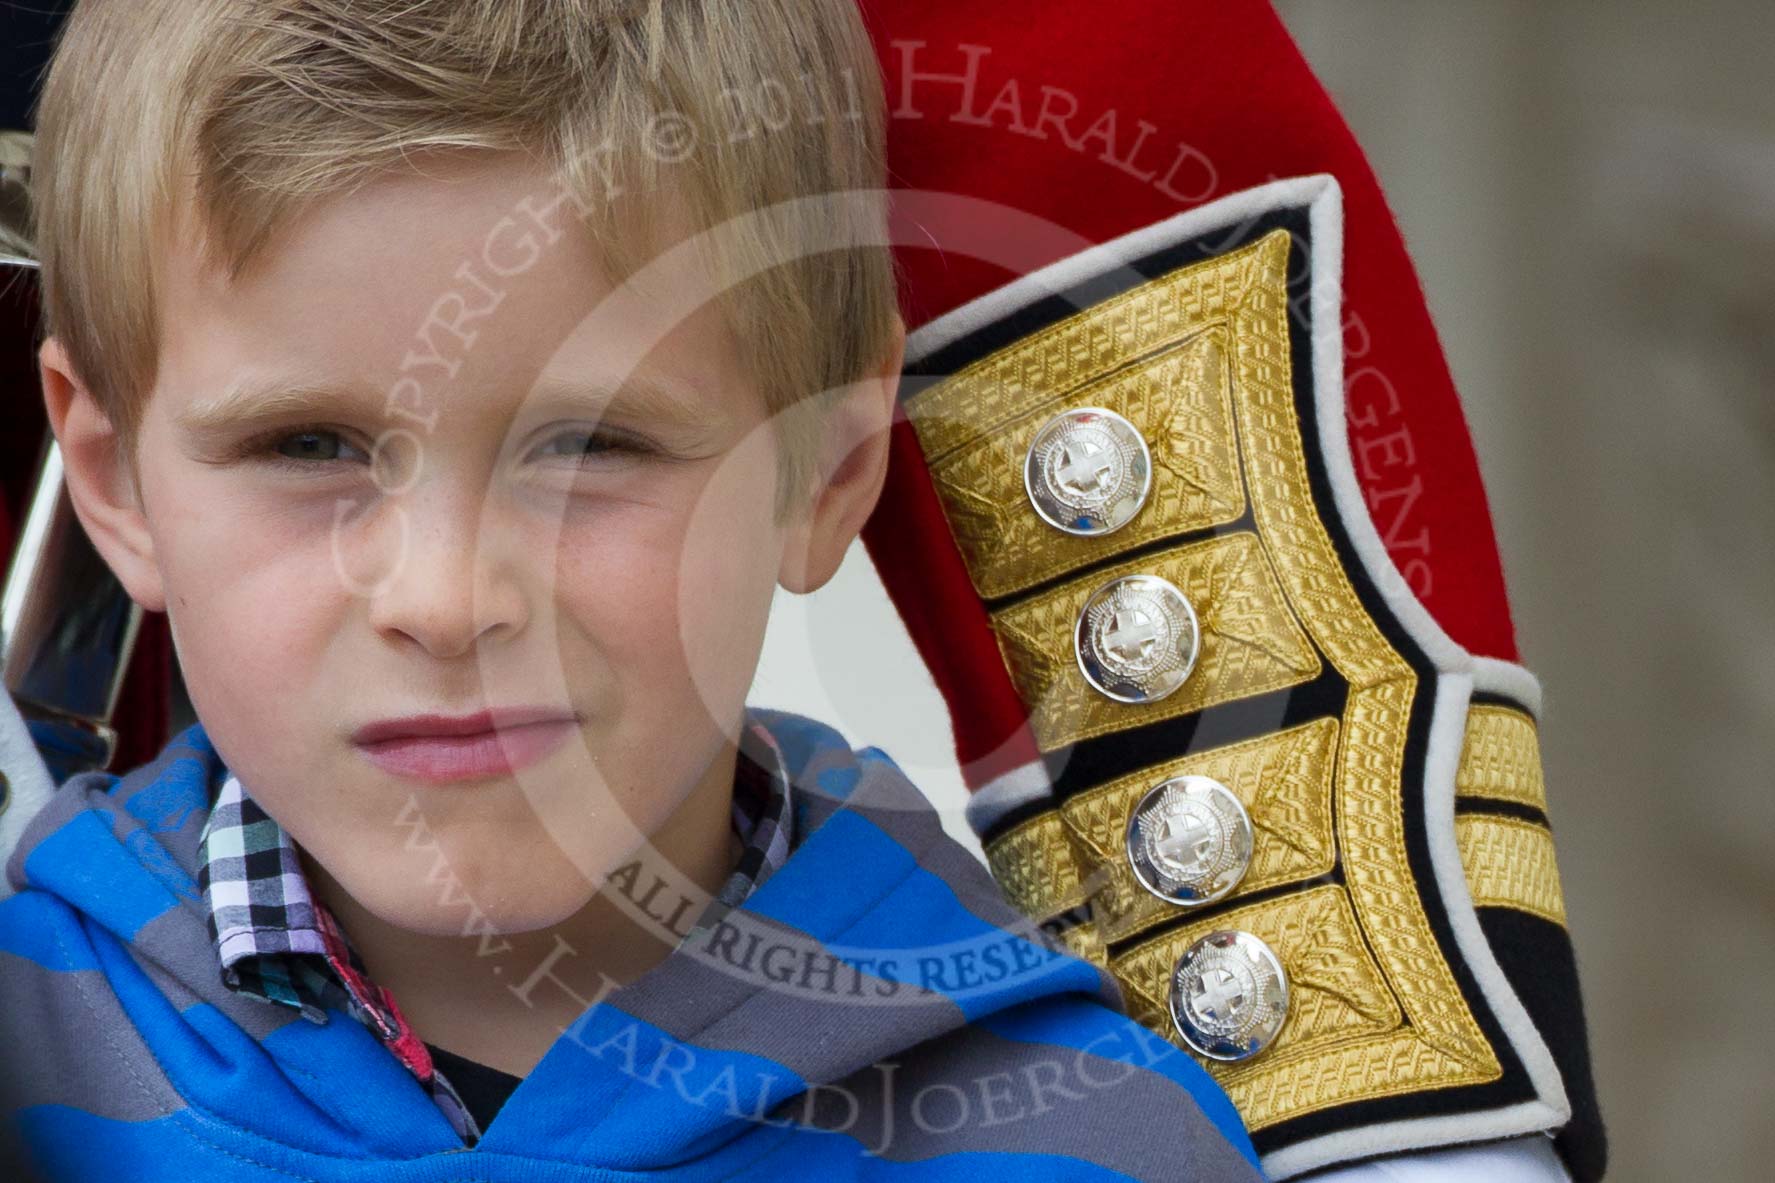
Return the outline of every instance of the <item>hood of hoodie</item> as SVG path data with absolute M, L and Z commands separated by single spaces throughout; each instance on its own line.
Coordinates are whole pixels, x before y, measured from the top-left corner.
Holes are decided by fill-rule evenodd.
M 727 918 L 728 929 L 694 937 L 643 975 L 590 1004 L 512 1094 L 474 1151 L 625 1170 L 654 1169 L 715 1155 L 775 1113 L 811 1114 L 813 1086 L 882 1076 L 877 1089 L 892 1084 L 882 1063 L 1035 999 L 1067 994 L 1120 1010 L 1120 990 L 1109 973 L 1066 952 L 1009 906 L 984 866 L 944 831 L 930 803 L 882 751 L 852 748 L 835 730 L 795 714 L 753 710 L 781 745 L 795 789 L 794 854 Z M 53 976 L 81 995 L 18 1037 L 37 1042 L 95 1038 L 52 1016 L 80 1013 L 116 1045 L 118 1078 L 137 1077 L 133 1099 L 106 1104 L 142 1116 L 185 1110 L 218 1145 L 283 1145 L 299 1157 L 402 1158 L 464 1149 L 433 1102 L 365 1027 L 338 1011 L 323 1026 L 223 987 L 195 874 L 198 837 L 225 770 L 200 724 L 177 735 L 154 761 L 121 777 L 92 772 L 66 781 L 31 820 L 4 870 L 18 893 L 0 904 L 21 914 L 0 925 L 0 943 L 56 945 L 21 951 L 67 972 Z M 11 1106 L 53 1101 L 88 1110 L 105 1083 L 40 1075 Z M 58 1049 L 41 1046 L 25 1054 L 55 1064 Z

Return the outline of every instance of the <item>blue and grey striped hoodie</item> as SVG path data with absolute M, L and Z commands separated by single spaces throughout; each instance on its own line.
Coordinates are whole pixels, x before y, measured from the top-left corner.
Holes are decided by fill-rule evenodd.
M 198 835 L 226 771 L 199 723 L 172 739 L 156 760 L 121 777 L 91 772 L 65 782 L 31 821 L 4 869 L 16 893 L 0 902 L 0 1154 L 18 1179 L 215 1183 L 561 1183 L 600 1180 L 1108 1181 L 1260 1179 L 1253 1148 L 1231 1103 L 1193 1059 L 1124 1015 L 1114 979 L 1024 923 L 977 860 L 944 832 L 928 801 L 881 751 L 852 748 L 834 729 L 793 714 L 757 711 L 783 749 L 796 788 L 795 848 L 786 863 L 716 929 L 590 1005 L 509 1097 L 477 1146 L 467 1149 L 417 1081 L 365 1026 L 338 1012 L 319 1025 L 224 987 L 195 877 Z

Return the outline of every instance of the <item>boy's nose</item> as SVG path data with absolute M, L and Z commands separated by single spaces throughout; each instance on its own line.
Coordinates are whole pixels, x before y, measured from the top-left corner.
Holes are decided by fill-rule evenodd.
M 502 521 L 486 497 L 412 495 L 398 498 L 384 509 L 390 562 L 368 597 L 371 625 L 381 634 L 408 638 L 437 658 L 460 657 L 482 642 L 519 632 L 528 620 L 529 608 L 519 567 L 521 547 L 515 545 L 518 524 Z

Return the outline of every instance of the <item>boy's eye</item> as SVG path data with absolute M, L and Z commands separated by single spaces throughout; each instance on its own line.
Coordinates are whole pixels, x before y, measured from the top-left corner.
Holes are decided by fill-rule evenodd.
M 341 431 L 319 426 L 303 426 L 293 430 L 285 429 L 270 432 L 245 442 L 240 451 L 243 457 L 261 456 L 275 465 L 297 470 L 307 470 L 341 461 L 369 463 L 371 458 L 364 449 L 350 442 Z
M 320 426 L 306 426 L 292 430 L 280 430 L 247 442 L 241 449 L 243 455 L 259 455 L 277 465 L 300 471 L 332 466 L 335 462 L 370 463 L 373 458 L 342 431 Z M 641 438 L 608 429 L 560 431 L 532 453 L 532 459 L 565 460 L 577 467 L 641 457 L 658 451 Z
M 273 449 L 283 458 L 301 461 L 323 461 L 339 459 L 342 450 L 355 450 L 340 437 L 339 433 L 323 429 L 306 429 L 280 437 Z
M 542 455 L 552 458 L 563 457 L 579 460 L 595 456 L 641 455 L 650 450 L 644 442 L 632 437 L 608 431 L 584 431 L 575 430 L 557 433 L 541 449 Z

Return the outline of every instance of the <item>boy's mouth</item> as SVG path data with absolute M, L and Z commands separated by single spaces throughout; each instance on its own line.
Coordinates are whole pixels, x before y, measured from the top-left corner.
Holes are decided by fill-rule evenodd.
M 559 708 L 526 707 L 486 710 L 463 716 L 428 714 L 378 721 L 359 728 L 352 736 L 353 743 L 369 761 L 385 771 L 404 778 L 435 784 L 504 776 L 543 759 L 561 745 L 579 727 L 575 713 Z

